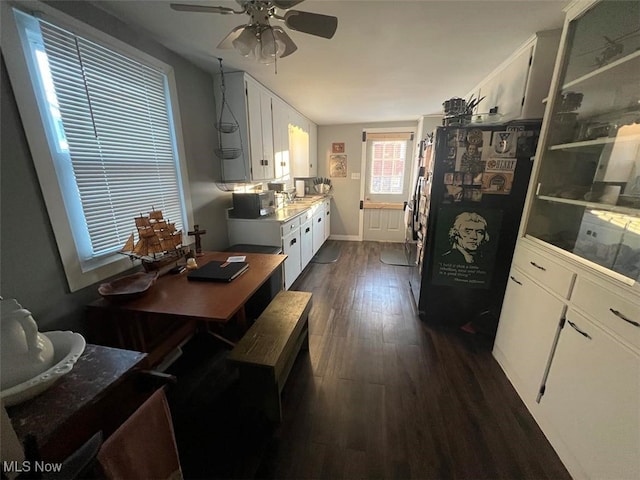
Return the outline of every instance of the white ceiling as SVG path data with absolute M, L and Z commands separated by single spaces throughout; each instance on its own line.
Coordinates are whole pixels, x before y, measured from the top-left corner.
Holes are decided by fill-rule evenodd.
M 413 120 L 422 115 L 442 113 L 442 101 L 455 96 L 464 96 L 477 84 L 536 32 L 562 26 L 565 0 L 393 0 L 306 0 L 293 9 L 338 16 L 338 29 L 332 40 L 325 39 L 286 29 L 299 48 L 292 55 L 278 61 L 276 75 L 274 65 L 266 66 L 246 59 L 233 50 L 217 50 L 216 46 L 233 28 L 249 21 L 247 16 L 172 11 L 169 0 L 121 1 L 100 0 L 93 3 L 137 29 L 146 31 L 159 42 L 211 72 L 218 72 L 218 57 L 222 58 L 225 69 L 244 70 L 317 124 L 322 125 Z M 177 3 L 220 5 L 239 9 L 235 1 L 171 0 Z M 282 23 L 272 19 L 272 25 Z

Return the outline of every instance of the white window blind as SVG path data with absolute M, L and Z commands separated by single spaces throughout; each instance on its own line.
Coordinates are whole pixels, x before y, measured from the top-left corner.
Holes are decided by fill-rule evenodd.
M 119 250 L 134 229 L 134 217 L 155 208 L 163 211 L 165 217 L 182 229 L 184 212 L 176 158 L 166 76 L 163 72 L 43 21 L 39 21 L 43 49 L 35 43 L 38 67 L 58 139 L 58 155 L 54 156 L 59 177 L 68 171 L 74 179 L 62 179 L 66 207 L 74 228 L 74 235 L 81 260 L 87 260 Z M 78 233 L 83 228 L 87 234 Z
M 407 144 L 407 140 L 372 140 L 371 149 L 371 167 L 370 190 L 370 194 L 399 194 L 403 193 L 406 160 Z M 367 139 L 371 141 L 370 135 L 367 133 Z

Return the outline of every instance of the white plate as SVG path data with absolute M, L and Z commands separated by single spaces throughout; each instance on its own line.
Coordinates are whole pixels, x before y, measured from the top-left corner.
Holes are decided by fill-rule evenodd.
M 86 346 L 86 342 L 82 335 L 68 331 L 52 331 L 48 332 L 40 332 L 50 339 L 54 348 L 54 366 L 35 377 L 31 379 L 0 392 L 0 396 L 5 406 L 12 406 L 21 403 L 34 397 L 43 392 L 57 381 L 61 377 L 71 371 L 78 359 L 84 351 Z

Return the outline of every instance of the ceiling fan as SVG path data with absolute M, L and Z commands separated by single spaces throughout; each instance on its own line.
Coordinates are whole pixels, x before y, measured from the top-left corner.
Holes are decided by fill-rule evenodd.
M 216 48 L 236 48 L 243 56 L 254 58 L 262 63 L 269 64 L 274 62 L 278 58 L 286 57 L 297 50 L 297 46 L 281 26 L 270 26 L 270 19 L 284 21 L 285 26 L 293 30 L 329 39 L 335 34 L 338 21 L 337 17 L 290 9 L 305 0 L 236 0 L 242 9 L 236 10 L 230 7 L 180 4 L 172 3 L 171 8 L 178 11 L 230 14 L 247 14 L 250 18 L 249 23 L 234 28 L 219 44 Z M 277 9 L 286 10 L 282 16 L 277 13 Z

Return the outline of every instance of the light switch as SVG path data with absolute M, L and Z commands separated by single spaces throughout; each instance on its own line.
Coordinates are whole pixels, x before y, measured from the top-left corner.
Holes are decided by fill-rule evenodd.
M 351 173 L 351 179 L 354 180 L 359 180 L 360 178 L 360 173 L 358 172 L 353 172 L 355 173 Z

